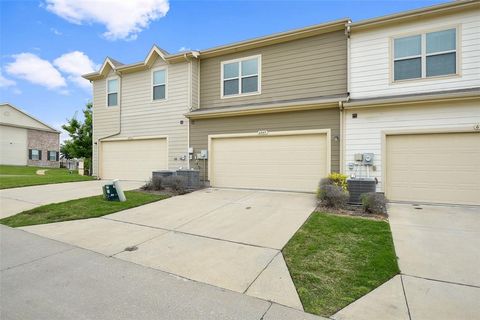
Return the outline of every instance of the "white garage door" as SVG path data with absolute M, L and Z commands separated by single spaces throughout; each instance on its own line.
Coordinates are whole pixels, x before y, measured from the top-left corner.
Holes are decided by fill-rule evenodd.
M 0 164 L 13 165 L 27 165 L 28 152 L 27 147 L 27 130 L 22 128 L 18 128 L 6 126 L 0 126 Z
M 444 134 L 428 134 L 387 136 L 386 155 L 386 195 L 390 200 L 467 204 L 480 204 L 480 133 L 446 133 Z
M 106 179 L 139 180 L 145 181 L 151 179 L 152 171 L 167 169 L 167 144 L 166 139 L 129 140 L 101 142 L 101 146 L 102 150 L 100 162 L 101 162 L 101 178 Z
M 256 136 L 222 137 L 212 138 L 210 146 L 210 180 L 213 186 L 218 187 L 253 188 L 262 189 L 311 192 L 316 190 L 320 179 L 329 172 L 330 155 L 326 133 L 316 133 L 314 134 L 299 134 Z

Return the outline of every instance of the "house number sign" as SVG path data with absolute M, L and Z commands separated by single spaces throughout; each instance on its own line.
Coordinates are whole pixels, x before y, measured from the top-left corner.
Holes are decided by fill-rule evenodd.
M 260 130 L 256 133 L 258 133 L 258 135 L 268 135 L 268 131 L 266 130 Z

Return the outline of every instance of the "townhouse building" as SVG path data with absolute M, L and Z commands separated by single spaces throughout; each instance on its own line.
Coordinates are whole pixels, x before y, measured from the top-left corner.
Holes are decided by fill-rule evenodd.
M 198 170 L 207 186 L 314 192 L 320 179 L 331 172 L 342 172 L 354 178 L 372 178 L 378 181 L 376 189 L 392 201 L 480 204 L 480 44 L 480 1 L 463 0 L 357 22 L 344 19 L 204 50 L 173 54 L 154 46 L 144 61 L 126 66 L 108 57 L 99 71 L 83 76 L 93 83 L 94 154 L 93 174 L 104 179 L 148 180 L 154 170 L 188 168 Z M 369 155 L 369 164 L 364 166 L 363 155 Z
M 196 92 L 197 88 L 197 53 L 193 52 L 171 55 L 154 45 L 143 62 L 125 65 L 111 58 L 106 59 L 99 71 L 83 76 L 93 83 L 93 174 L 103 179 L 148 180 L 154 170 L 188 168 L 188 119 L 183 115 L 198 105 Z
M 365 167 L 357 166 L 356 154 L 372 153 L 374 158 L 369 175 L 378 179 L 377 191 L 382 192 L 392 201 L 480 204 L 480 128 L 480 1 L 458 1 L 440 5 L 353 23 L 349 27 L 349 102 L 345 103 L 343 120 L 344 156 L 343 170 L 347 174 L 366 176 Z
M 252 188 L 311 192 L 315 190 L 320 179 L 329 173 L 340 169 L 340 116 L 339 103 L 347 98 L 347 39 L 345 33 L 345 25 L 349 20 L 341 20 L 207 50 L 200 53 L 200 103 L 198 109 L 188 112 L 187 117 L 191 120 L 190 133 L 190 144 L 195 154 L 207 149 L 208 160 L 192 160 L 191 167 L 199 169 L 212 186 L 223 187 Z

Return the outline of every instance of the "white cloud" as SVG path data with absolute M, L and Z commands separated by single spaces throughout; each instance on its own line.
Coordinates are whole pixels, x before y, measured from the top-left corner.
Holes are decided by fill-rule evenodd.
M 55 28 L 50 28 L 50 31 L 56 35 L 60 36 L 61 35 L 63 34 Z
M 181 52 L 186 52 L 191 51 L 191 49 L 187 47 L 183 46 L 181 47 L 180 47 L 178 51 Z
M 49 89 L 58 89 L 66 87 L 66 81 L 57 69 L 48 61 L 42 59 L 36 55 L 31 53 L 22 53 L 11 56 L 16 60 L 8 64 L 7 64 L 5 69 L 7 73 L 18 78 L 23 79 L 32 83 L 47 87 Z
M 13 80 L 5 78 L 2 74 L 1 68 L 0 70 L 0 87 L 9 88 L 7 87 L 12 87 L 16 85 L 16 82 Z
M 128 40 L 134 40 L 141 31 L 149 26 L 150 23 L 165 16 L 169 10 L 169 0 L 100 0 L 96 1 L 86 0 L 78 0 L 74 1 L 68 0 L 46 0 L 46 9 L 72 23 L 78 24 L 89 23 L 99 23 L 104 25 L 107 30 L 103 35 L 108 39 L 113 40 L 121 39 Z
M 61 72 L 67 75 L 68 80 L 73 82 L 79 86 L 87 89 L 91 88 L 90 82 L 80 76 L 84 74 L 92 72 L 99 68 L 85 53 L 78 51 L 74 51 L 64 54 L 58 58 L 53 61 L 54 66 L 58 68 Z

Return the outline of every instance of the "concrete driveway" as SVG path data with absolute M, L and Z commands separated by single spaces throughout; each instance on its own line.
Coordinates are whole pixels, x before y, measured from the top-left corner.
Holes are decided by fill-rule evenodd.
M 61 202 L 86 197 L 102 194 L 102 187 L 105 181 L 93 180 L 94 181 L 73 182 L 33 186 L 0 190 L 0 218 L 7 217 L 45 204 Z M 124 190 L 138 189 L 145 182 L 127 181 L 122 181 L 121 184 Z
M 391 204 L 389 208 L 389 219 L 401 274 L 342 310 L 333 317 L 336 319 L 443 319 L 480 319 L 480 207 L 415 205 L 407 204 Z
M 315 198 L 312 194 L 224 189 L 207 189 L 127 210 L 100 218 L 26 227 L 22 229 L 36 234 L 141 265 L 168 272 L 182 277 L 253 296 L 298 309 L 303 309 L 280 250 L 304 222 L 315 208 Z M 133 250 L 125 248 L 134 246 Z

